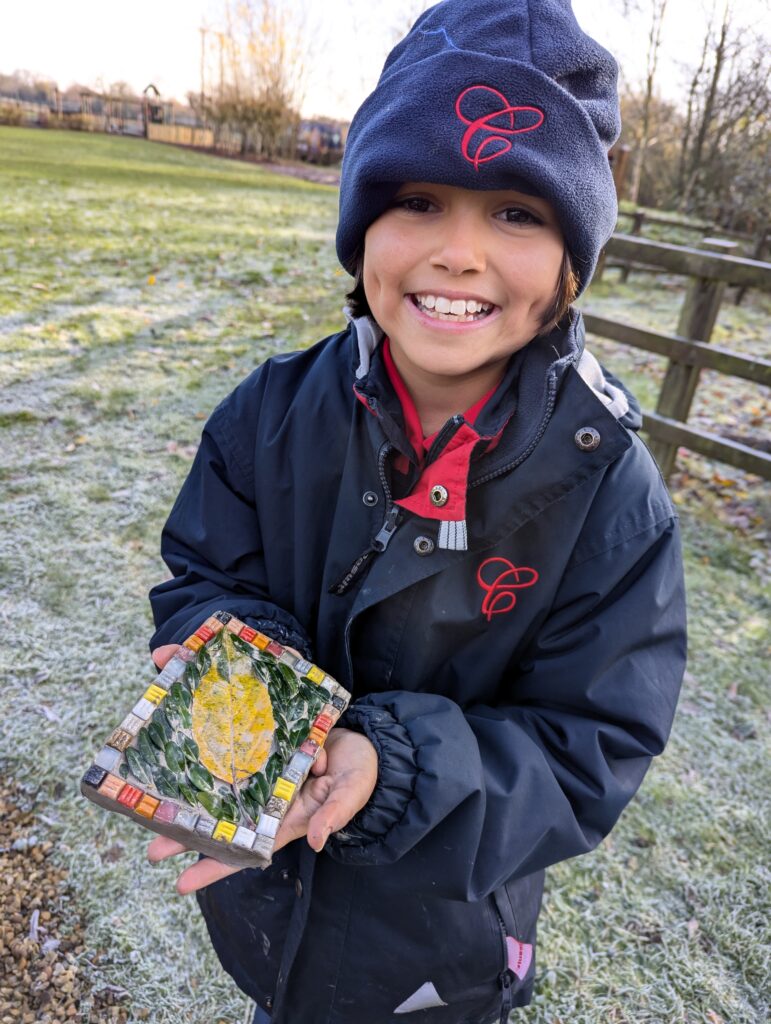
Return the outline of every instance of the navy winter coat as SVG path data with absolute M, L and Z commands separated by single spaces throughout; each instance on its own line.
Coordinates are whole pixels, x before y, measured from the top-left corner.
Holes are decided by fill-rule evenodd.
M 162 534 L 162 554 L 173 575 L 150 594 L 157 629 L 150 647 L 183 640 L 214 609 L 223 609 L 306 653 L 352 691 L 354 700 L 343 724 L 367 733 L 379 755 L 379 781 L 369 805 L 317 855 L 301 840 L 281 850 L 267 871 L 244 870 L 201 891 L 198 899 L 225 970 L 280 1024 L 384 1024 L 398 1018 L 449 1024 L 493 1024 L 531 1000 L 534 969 L 509 970 L 510 958 L 534 944 L 545 866 L 591 850 L 606 836 L 668 739 L 685 662 L 684 594 L 677 519 L 655 464 L 636 433 L 622 393 L 585 356 L 580 315 L 570 328 L 533 341 L 511 359 L 507 375 L 476 426 L 493 435 L 506 423 L 498 446 L 472 460 L 468 492 L 468 551 L 445 550 L 436 545 L 437 522 L 392 508 L 395 452 L 413 458 L 371 321 L 359 321 L 308 350 L 268 360 L 223 400 L 205 427 L 198 454 Z M 456 417 L 437 443 L 440 450 L 459 425 Z M 598 446 L 586 445 L 588 426 L 599 434 Z

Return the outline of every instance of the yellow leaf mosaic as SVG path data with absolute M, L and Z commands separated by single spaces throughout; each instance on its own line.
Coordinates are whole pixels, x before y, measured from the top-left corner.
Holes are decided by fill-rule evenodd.
M 81 780 L 81 792 L 99 805 L 125 815 L 152 830 L 235 866 L 268 866 L 278 826 L 307 777 L 325 737 L 351 696 L 320 668 L 225 611 L 208 616 L 168 662 L 134 705 L 124 712 Z

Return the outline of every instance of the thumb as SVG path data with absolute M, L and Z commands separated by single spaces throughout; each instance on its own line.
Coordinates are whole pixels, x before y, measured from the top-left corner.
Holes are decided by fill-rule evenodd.
M 308 824 L 307 835 L 309 845 L 318 853 L 322 850 L 326 841 L 331 833 L 343 828 L 352 818 L 359 808 L 352 800 L 336 795 L 331 795 L 318 811 L 311 818 Z
M 151 655 L 154 664 L 161 670 L 179 649 L 181 645 L 177 644 L 167 644 L 159 647 L 154 650 Z

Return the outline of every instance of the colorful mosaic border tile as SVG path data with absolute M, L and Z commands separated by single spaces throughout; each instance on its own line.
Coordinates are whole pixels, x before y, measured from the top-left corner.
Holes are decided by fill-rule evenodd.
M 225 611 L 212 614 L 183 644 L 109 736 L 81 780 L 81 793 L 99 805 L 131 817 L 147 828 L 173 838 L 195 850 L 236 866 L 268 866 L 279 825 L 308 775 L 330 731 L 348 705 L 351 695 L 323 670 Z

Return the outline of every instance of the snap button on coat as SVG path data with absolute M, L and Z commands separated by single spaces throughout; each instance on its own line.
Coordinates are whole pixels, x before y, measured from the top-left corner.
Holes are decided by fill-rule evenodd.
M 596 450 L 600 443 L 601 438 L 599 433 L 594 427 L 581 427 L 576 433 L 574 437 L 574 441 L 578 449 L 584 451 L 592 451 Z
M 373 507 L 377 504 L 379 500 L 378 496 L 375 492 L 371 491 L 365 491 L 362 497 L 363 503 L 369 507 Z
M 441 507 L 447 503 L 449 496 L 447 489 L 441 485 L 434 485 L 430 491 L 430 501 L 434 506 Z
M 414 540 L 413 547 L 416 553 L 421 556 L 426 556 L 431 554 L 434 550 L 435 546 L 434 541 L 427 537 L 421 535 Z

